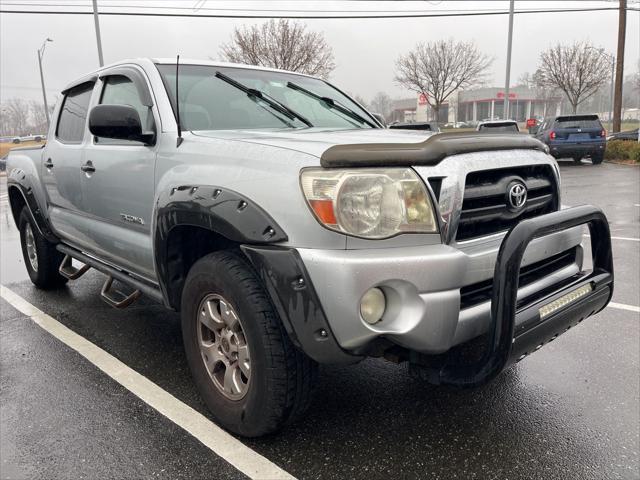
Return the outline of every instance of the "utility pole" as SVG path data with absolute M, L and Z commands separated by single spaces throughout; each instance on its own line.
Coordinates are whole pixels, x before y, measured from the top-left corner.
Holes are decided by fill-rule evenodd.
M 617 46 L 616 65 L 615 87 L 613 115 L 613 125 L 612 127 L 613 133 L 620 131 L 621 125 L 622 101 L 622 96 L 624 61 L 625 40 L 626 32 L 626 4 L 626 0 L 620 0 L 619 11 L 618 40 Z
M 47 42 L 53 42 L 52 38 L 47 38 L 43 43 L 40 49 L 37 50 L 39 68 L 43 98 L 45 112 L 47 124 L 48 128 L 50 124 L 50 118 L 47 100 L 46 94 L 46 90 L 44 80 L 42 64 L 42 60 Z
M 513 29 L 514 9 L 515 0 L 510 0 L 509 22 L 508 33 L 507 56 L 506 66 L 505 89 L 505 93 L 503 107 L 503 118 L 508 120 L 509 116 L 509 99 L 510 77 L 511 62 L 512 44 Z
M 99 61 L 99 65 L 100 67 L 104 66 L 102 47 L 99 20 L 98 9 L 97 4 L 97 0 L 93 0 L 93 9 L 95 28 L 97 44 L 98 53 Z

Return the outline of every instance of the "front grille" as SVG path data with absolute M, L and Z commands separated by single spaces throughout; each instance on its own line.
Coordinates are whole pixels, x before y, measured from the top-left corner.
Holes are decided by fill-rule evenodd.
M 540 261 L 521 268 L 518 282 L 519 288 L 528 285 L 576 262 L 577 246 L 566 251 Z M 461 309 L 465 309 L 484 302 L 491 301 L 493 286 L 493 279 L 490 279 L 463 287 L 460 291 L 461 295 Z
M 460 241 L 488 235 L 507 230 L 520 221 L 529 218 L 552 212 L 558 209 L 558 198 L 555 178 L 549 165 L 537 165 L 524 167 L 489 170 L 468 173 L 466 180 L 462 209 L 457 229 L 456 240 Z M 516 180 L 522 181 L 526 185 L 527 191 L 527 198 L 526 203 L 520 211 L 515 212 L 508 206 L 507 193 L 509 185 Z

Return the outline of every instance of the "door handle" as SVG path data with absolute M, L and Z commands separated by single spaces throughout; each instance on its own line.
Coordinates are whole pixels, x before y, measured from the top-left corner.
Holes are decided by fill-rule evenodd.
M 86 173 L 92 173 L 96 170 L 91 161 L 90 160 L 85 163 L 85 164 L 81 166 L 81 170 Z
M 45 161 L 44 166 L 48 169 L 50 169 L 54 167 L 54 165 L 50 157 Z

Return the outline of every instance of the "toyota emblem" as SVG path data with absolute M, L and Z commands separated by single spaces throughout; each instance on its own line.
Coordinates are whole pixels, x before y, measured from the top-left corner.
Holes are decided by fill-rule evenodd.
M 523 183 L 518 181 L 511 184 L 508 190 L 507 198 L 510 206 L 512 210 L 519 210 L 523 208 L 526 202 L 527 198 L 527 188 Z

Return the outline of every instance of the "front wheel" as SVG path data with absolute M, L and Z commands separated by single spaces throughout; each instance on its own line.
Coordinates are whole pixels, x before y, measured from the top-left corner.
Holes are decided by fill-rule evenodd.
M 67 283 L 68 279 L 59 274 L 58 269 L 64 257 L 64 255 L 56 250 L 55 245 L 44 238 L 37 227 L 33 222 L 29 214 L 28 207 L 24 205 L 19 218 L 19 225 L 21 244 L 24 259 L 28 274 L 33 284 L 37 287 L 43 289 L 52 289 L 60 287 Z
M 205 402 L 219 423 L 232 432 L 249 437 L 254 437 L 273 432 L 300 416 L 308 406 L 317 374 L 317 364 L 293 346 L 258 277 L 242 257 L 234 252 L 222 251 L 210 254 L 197 261 L 188 274 L 182 296 L 182 330 L 187 359 L 196 384 Z

